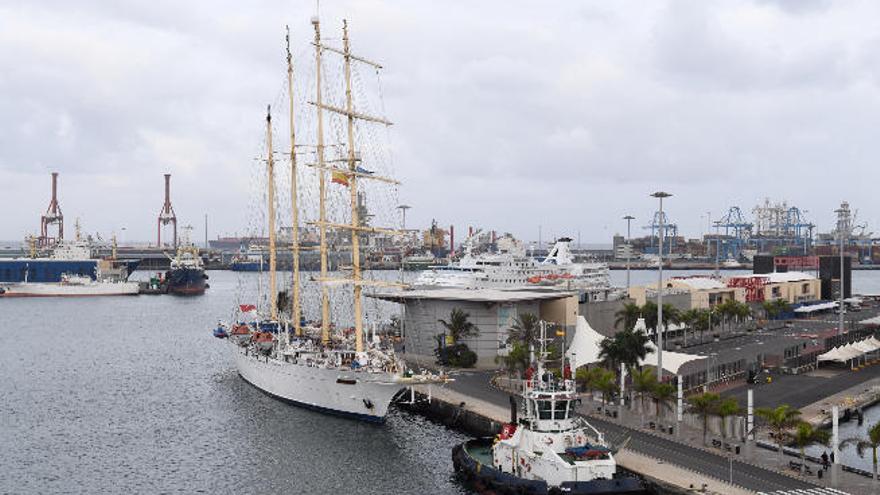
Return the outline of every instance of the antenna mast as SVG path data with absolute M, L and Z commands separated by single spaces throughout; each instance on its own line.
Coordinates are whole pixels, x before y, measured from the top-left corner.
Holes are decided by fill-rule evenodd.
M 316 100 L 317 122 L 317 156 L 319 179 L 319 222 L 320 244 L 320 277 L 326 280 L 328 268 L 326 234 L 327 225 L 325 203 L 325 170 L 323 132 L 323 111 L 321 80 L 321 65 L 322 51 L 320 31 L 320 22 L 317 16 L 312 18 L 312 22 L 315 32 L 316 62 Z M 329 295 L 327 285 L 321 284 L 322 330 L 321 336 L 323 344 L 328 344 L 330 340 L 329 329 L 330 312 L 329 305 Z
M 268 105 L 266 118 L 267 132 L 267 152 L 268 210 L 269 248 L 269 292 L 270 314 L 272 320 L 277 322 L 277 299 L 276 276 L 276 246 L 275 223 L 275 211 L 274 166 L 272 140 L 271 119 L 271 107 Z
M 286 40 L 288 85 L 289 109 L 290 143 L 291 175 L 291 193 L 292 215 L 291 220 L 292 256 L 292 299 L 291 318 L 294 323 L 295 335 L 302 336 L 301 320 L 300 293 L 300 256 L 298 206 L 297 185 L 297 167 L 295 149 L 294 104 L 293 77 L 293 70 L 292 57 L 290 51 L 290 42 L 289 27 L 287 27 Z
M 363 352 L 362 286 L 358 283 L 361 279 L 359 238 L 359 232 L 360 222 L 358 213 L 356 159 L 354 137 L 354 110 L 352 104 L 351 75 L 351 61 L 350 44 L 348 34 L 347 20 L 343 20 L 343 38 L 344 64 L 346 91 L 347 129 L 348 145 L 348 164 L 350 173 L 349 182 L 351 205 L 352 272 L 354 299 L 354 309 L 356 352 Z

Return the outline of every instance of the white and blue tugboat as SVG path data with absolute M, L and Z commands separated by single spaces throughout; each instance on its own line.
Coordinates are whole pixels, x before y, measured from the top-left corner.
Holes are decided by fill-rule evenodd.
M 618 472 L 613 453 L 602 434 L 583 418 L 573 413 L 578 399 L 574 380 L 556 378 L 544 368 L 540 359 L 534 378 L 523 381 L 521 418 L 503 426 L 501 433 L 493 439 L 477 439 L 460 444 L 453 449 L 453 463 L 456 471 L 480 492 L 528 494 L 647 494 L 641 479 L 626 476 Z

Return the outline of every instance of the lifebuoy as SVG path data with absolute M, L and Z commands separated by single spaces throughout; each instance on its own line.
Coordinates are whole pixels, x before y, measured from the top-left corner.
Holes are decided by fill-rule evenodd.
M 584 438 L 582 435 L 578 434 L 576 437 L 576 441 L 578 445 L 582 445 L 583 444 L 585 439 Z

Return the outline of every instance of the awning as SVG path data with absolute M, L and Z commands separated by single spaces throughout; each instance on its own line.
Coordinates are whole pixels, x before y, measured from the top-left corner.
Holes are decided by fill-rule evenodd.
M 810 305 L 802 306 L 795 309 L 794 310 L 795 313 L 809 313 L 833 309 L 838 306 L 838 302 L 828 302 L 826 303 L 822 303 Z
M 673 374 L 677 374 L 680 368 L 685 364 L 692 361 L 706 359 L 705 356 L 668 351 L 662 352 L 663 362 L 663 369 Z M 656 346 L 652 341 L 647 344 L 651 351 L 646 355 L 645 359 L 640 361 L 640 365 L 650 365 L 657 368 L 658 355 Z
M 836 347 L 825 353 L 818 356 L 818 361 L 823 361 L 846 362 L 864 355 L 868 353 L 880 350 L 880 341 L 872 337 L 859 341 Z
M 566 350 L 566 356 L 569 360 L 574 370 L 581 366 L 598 362 L 600 361 L 599 357 L 600 343 L 605 337 L 592 328 L 583 316 L 578 316 L 576 320 L 576 327 L 574 336 L 571 341 L 570 348 Z
M 576 330 L 570 346 L 566 351 L 566 357 L 570 360 L 573 370 L 586 365 L 600 362 L 599 354 L 601 342 L 606 338 L 591 327 L 583 316 L 578 316 L 576 322 Z M 663 353 L 663 369 L 673 374 L 677 374 L 679 370 L 685 363 L 706 358 L 703 356 L 667 351 Z M 649 342 L 647 346 L 650 350 L 640 365 L 648 364 L 657 367 L 657 348 L 653 342 Z M 644 320 L 640 318 L 634 328 L 636 330 L 645 329 Z

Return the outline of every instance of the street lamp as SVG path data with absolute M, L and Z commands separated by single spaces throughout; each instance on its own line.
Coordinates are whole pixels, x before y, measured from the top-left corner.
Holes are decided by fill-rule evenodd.
M 663 372 L 662 361 L 663 339 L 663 310 L 662 295 L 663 249 L 664 228 L 663 199 L 673 196 L 671 194 L 661 191 L 657 191 L 650 196 L 659 199 L 659 225 L 658 236 L 659 240 L 658 245 L 658 283 L 657 306 L 657 342 L 658 354 L 657 371 L 658 381 L 662 382 Z
M 626 245 L 627 249 L 626 254 L 626 279 L 627 297 L 629 297 L 630 281 L 630 273 L 631 247 L 631 221 L 636 218 L 630 215 L 627 215 L 622 218 L 627 221 L 627 232 Z
M 397 209 L 400 209 L 402 212 L 402 230 L 406 231 L 406 212 L 407 210 L 412 208 L 411 206 L 407 205 L 402 205 L 397 206 Z

